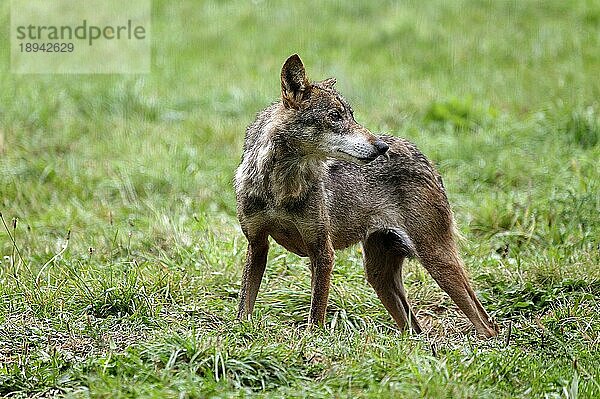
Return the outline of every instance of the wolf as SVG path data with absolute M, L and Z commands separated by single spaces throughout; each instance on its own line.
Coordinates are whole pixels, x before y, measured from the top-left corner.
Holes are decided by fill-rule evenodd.
M 416 334 L 422 331 L 408 301 L 402 278 L 402 266 L 405 258 L 416 258 L 472 322 L 477 332 L 488 338 L 498 334 L 498 329 L 476 296 L 469 282 L 455 243 L 453 217 L 441 178 L 430 161 L 411 143 L 401 138 L 388 136 L 375 136 L 355 120 L 352 107 L 335 88 L 335 78 L 312 82 L 307 78 L 304 65 L 298 55 L 294 54 L 285 61 L 281 71 L 281 99 L 260 112 L 246 131 L 242 158 L 234 179 L 238 218 L 248 244 L 239 297 L 238 319 L 246 319 L 251 315 L 266 266 L 270 237 L 289 251 L 310 259 L 311 295 L 309 326 L 323 325 L 325 317 L 335 252 L 361 242 L 367 280 L 401 331 L 409 326 Z

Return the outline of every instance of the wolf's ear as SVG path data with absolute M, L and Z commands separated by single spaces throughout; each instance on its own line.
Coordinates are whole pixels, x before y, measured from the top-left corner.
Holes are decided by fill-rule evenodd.
M 320 83 L 322 84 L 322 85 L 329 88 L 333 88 L 333 87 L 336 83 L 336 78 L 332 78 L 334 77 L 326 79 Z
M 304 66 L 300 58 L 297 54 L 292 54 L 285 62 L 282 68 L 281 75 L 282 97 L 283 103 L 286 108 L 290 108 L 299 109 L 302 102 L 310 97 L 310 84 L 306 76 Z

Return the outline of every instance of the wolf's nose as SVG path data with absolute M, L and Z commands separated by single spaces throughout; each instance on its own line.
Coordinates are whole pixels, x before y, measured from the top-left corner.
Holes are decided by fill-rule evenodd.
M 380 156 L 384 154 L 388 151 L 389 147 L 386 143 L 379 139 L 375 141 L 374 145 L 377 150 Z

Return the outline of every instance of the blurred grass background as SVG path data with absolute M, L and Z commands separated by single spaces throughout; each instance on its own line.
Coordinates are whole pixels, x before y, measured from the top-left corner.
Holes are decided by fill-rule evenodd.
M 154 0 L 152 21 L 153 73 L 146 75 L 10 75 L 8 45 L 0 45 L 0 210 L 7 225 L 0 232 L 0 395 L 65 395 L 95 397 L 193 397 L 268 394 L 273 396 L 466 397 L 594 397 L 600 394 L 597 368 L 599 339 L 600 135 L 600 1 L 581 1 L 281 2 L 276 1 L 172 2 Z M 356 112 L 357 120 L 372 131 L 403 136 L 416 143 L 441 169 L 464 241 L 461 247 L 482 301 L 503 326 L 503 338 L 492 342 L 473 341 L 469 323 L 416 263 L 407 265 L 408 294 L 429 332 L 421 338 L 396 334 L 387 314 L 365 282 L 357 247 L 338 254 L 326 329 L 305 334 L 302 326 L 310 304 L 308 271 L 302 260 L 274 245 L 253 324 L 236 324 L 234 315 L 245 242 L 236 222 L 232 177 L 241 155 L 244 130 L 257 112 L 279 97 L 279 71 L 286 56 L 297 52 L 316 81 L 333 75 Z M 8 26 L 9 4 L 0 4 L 3 26 Z M 0 30 L 0 43 L 9 43 L 8 29 Z

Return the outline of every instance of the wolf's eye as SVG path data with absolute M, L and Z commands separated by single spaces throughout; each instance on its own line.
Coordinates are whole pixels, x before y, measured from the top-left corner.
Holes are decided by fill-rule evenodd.
M 330 120 L 334 122 L 338 122 L 342 120 L 342 116 L 339 111 L 335 110 L 331 110 L 333 111 L 330 111 L 328 115 L 329 115 Z

